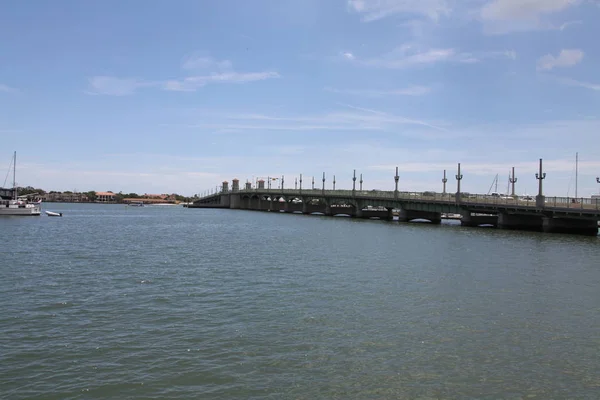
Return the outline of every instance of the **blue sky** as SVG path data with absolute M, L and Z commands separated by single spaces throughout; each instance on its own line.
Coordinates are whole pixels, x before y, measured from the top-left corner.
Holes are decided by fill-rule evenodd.
M 600 49 L 596 42 L 600 34 L 600 4 L 593 0 L 316 0 L 247 1 L 243 0 L 155 2 L 129 1 L 84 2 L 59 0 L 51 2 L 1 2 L 0 9 L 0 169 L 7 171 L 13 150 L 18 151 L 18 183 L 56 190 L 201 193 L 225 180 L 284 175 L 288 187 L 301 172 L 306 186 L 312 176 L 327 175 L 327 187 L 335 174 L 338 188 L 350 188 L 353 168 L 364 175 L 365 188 L 393 189 L 394 167 L 399 166 L 401 190 L 440 190 L 444 168 L 452 178 L 460 161 L 464 191 L 486 193 L 498 173 L 500 190 L 505 192 L 509 169 L 516 166 L 517 193 L 535 193 L 538 158 L 544 158 L 546 195 L 574 195 L 575 152 L 580 152 L 579 195 L 589 196 L 600 189 L 594 178 L 600 174 Z M 450 178 L 449 189 L 455 190 L 456 181 Z

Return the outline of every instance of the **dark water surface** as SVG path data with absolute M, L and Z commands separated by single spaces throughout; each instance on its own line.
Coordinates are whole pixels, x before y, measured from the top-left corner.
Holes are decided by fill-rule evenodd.
M 98 205 L 45 204 L 43 208 L 63 212 L 63 218 L 0 218 L 0 399 L 552 399 L 600 399 L 600 238 L 596 238 L 464 228 L 449 225 L 435 226 L 242 211 L 185 209 L 180 207 L 133 207 Z

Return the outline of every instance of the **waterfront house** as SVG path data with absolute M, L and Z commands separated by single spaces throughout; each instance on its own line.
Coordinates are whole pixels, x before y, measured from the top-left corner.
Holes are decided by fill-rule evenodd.
M 115 202 L 116 200 L 115 195 L 113 192 L 107 191 L 109 192 L 96 192 L 96 202 Z

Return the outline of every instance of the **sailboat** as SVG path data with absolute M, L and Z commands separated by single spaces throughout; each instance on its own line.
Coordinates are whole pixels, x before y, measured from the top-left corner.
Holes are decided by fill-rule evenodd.
M 1 192 L 0 191 L 0 216 L 37 216 L 41 215 L 41 208 L 39 202 L 31 203 L 26 199 L 19 199 L 16 184 L 16 150 L 13 156 L 12 164 L 13 168 L 13 181 L 12 196 L 5 196 L 9 198 L 5 198 L 1 194 L 9 191 L 5 190 Z

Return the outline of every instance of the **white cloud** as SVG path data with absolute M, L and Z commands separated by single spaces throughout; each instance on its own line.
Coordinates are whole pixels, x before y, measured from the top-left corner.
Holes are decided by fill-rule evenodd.
M 514 32 L 522 32 L 534 30 L 540 30 L 565 29 L 563 28 L 557 28 L 549 19 L 550 16 L 563 11 L 570 7 L 576 6 L 584 2 L 581 0 L 494 0 L 489 2 L 480 9 L 478 15 L 484 24 L 484 31 L 489 34 L 504 34 Z
M 164 82 L 163 89 L 171 91 L 194 91 L 203 86 L 210 83 L 240 83 L 265 80 L 280 77 L 279 73 L 272 71 L 265 71 L 267 72 L 247 73 L 239 73 L 233 72 L 217 73 L 209 75 L 197 76 L 193 76 L 178 80 L 171 80 Z
M 437 20 L 442 16 L 450 14 L 451 8 L 447 0 L 348 0 L 347 4 L 350 11 L 361 14 L 363 22 L 371 22 L 397 14 L 404 13 L 424 16 L 433 20 Z
M 120 96 L 131 95 L 140 87 L 148 86 L 149 84 L 137 79 L 131 78 L 120 78 L 105 76 L 96 76 L 89 79 L 89 85 L 90 87 L 89 94 L 108 95 Z
M 342 56 L 349 60 L 353 60 L 355 57 L 352 53 L 348 52 L 345 52 L 341 55 L 344 55 Z
M 325 90 L 333 93 L 345 94 L 363 96 L 373 97 L 390 96 L 398 95 L 405 96 L 420 96 L 425 95 L 431 93 L 432 89 L 430 87 L 420 86 L 411 86 L 406 88 L 401 89 L 389 90 L 362 90 L 342 89 L 338 89 L 327 87 L 326 86 Z
M 580 87 L 596 91 L 600 91 L 600 84 L 591 83 L 587 82 L 579 81 L 574 79 L 568 78 L 553 77 L 551 76 L 552 79 L 562 84 L 570 86 Z
M 583 24 L 583 21 L 579 20 L 575 20 L 577 21 L 569 21 L 562 24 L 559 28 L 559 30 L 563 31 L 570 26 L 575 25 Z
M 160 81 L 149 81 L 133 78 L 121 78 L 106 76 L 98 76 L 90 78 L 89 83 L 90 89 L 87 93 L 91 94 L 112 95 L 119 96 L 130 95 L 136 92 L 139 88 L 146 87 L 158 87 L 168 91 L 195 91 L 208 84 L 215 83 L 240 83 L 258 81 L 281 77 L 276 71 L 249 72 L 237 72 L 233 70 L 231 61 L 225 60 L 219 61 L 205 56 L 201 57 L 195 56 L 186 58 L 182 64 L 182 68 L 186 70 L 204 70 L 205 74 L 188 76 L 180 79 L 173 79 Z
M 420 50 L 415 48 L 411 45 L 403 45 L 386 54 L 379 57 L 364 59 L 354 56 L 351 61 L 362 65 L 381 68 L 398 69 L 448 62 L 461 63 L 476 63 L 486 59 L 516 59 L 516 54 L 513 50 L 507 51 L 465 52 L 458 52 L 452 48 Z
M 557 57 L 550 54 L 545 55 L 538 60 L 537 67 L 538 70 L 552 70 L 553 68 L 562 67 L 562 68 L 574 66 L 582 61 L 584 56 L 584 52 L 579 49 L 562 49 Z
M 484 6 L 481 10 L 481 17 L 485 20 L 537 20 L 540 16 L 565 10 L 569 7 L 579 4 L 581 0 L 493 0 Z
M 286 116 L 259 114 L 229 114 L 219 115 L 213 112 L 202 116 L 202 123 L 188 126 L 194 128 L 217 130 L 224 129 L 235 130 L 240 132 L 247 131 L 374 131 L 383 131 L 396 132 L 400 126 L 412 126 L 416 128 L 420 128 L 418 133 L 419 137 L 438 136 L 446 130 L 436 123 L 382 112 L 348 105 L 343 105 L 353 111 L 337 111 L 319 115 L 297 116 Z M 406 132 L 408 136 L 414 134 Z
M 14 88 L 4 84 L 0 84 L 0 92 L 5 92 L 10 93 L 17 92 L 17 89 Z

